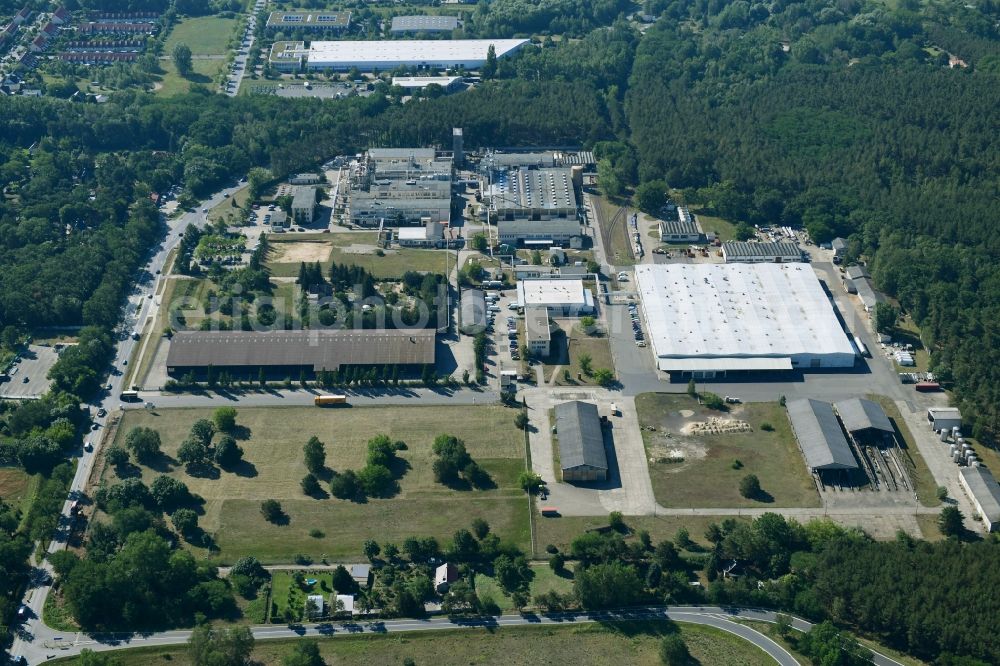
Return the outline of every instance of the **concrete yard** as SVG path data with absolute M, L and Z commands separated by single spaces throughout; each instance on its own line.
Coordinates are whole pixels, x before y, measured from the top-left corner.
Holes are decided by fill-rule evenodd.
M 11 399 L 37 399 L 49 389 L 51 382 L 47 377 L 49 371 L 58 359 L 58 352 L 53 346 L 29 345 L 28 349 L 20 355 L 21 361 L 14 364 L 10 371 L 10 380 L 0 384 L 0 397 Z

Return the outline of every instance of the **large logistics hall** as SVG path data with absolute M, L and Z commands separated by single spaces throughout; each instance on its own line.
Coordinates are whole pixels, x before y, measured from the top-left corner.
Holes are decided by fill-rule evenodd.
M 649 330 L 649 336 L 660 370 L 682 377 L 711 378 L 731 373 L 781 371 L 810 368 L 848 368 L 854 365 L 856 353 L 815 273 L 807 264 L 662 264 L 636 266 L 635 277 Z
M 524 39 L 481 39 L 477 40 L 395 40 L 373 41 L 311 41 L 305 65 L 307 69 L 336 70 L 348 70 L 355 67 L 363 71 L 378 69 L 382 71 L 391 70 L 400 66 L 426 67 L 440 69 L 461 68 L 478 69 L 485 63 L 490 45 L 494 46 L 496 58 L 502 58 L 518 50 L 529 42 Z

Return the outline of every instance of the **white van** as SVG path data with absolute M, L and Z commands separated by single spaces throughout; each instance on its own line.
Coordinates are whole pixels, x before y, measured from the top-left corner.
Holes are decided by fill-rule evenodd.
M 500 312 L 501 308 L 497 305 L 489 305 L 487 308 L 488 312 Z
M 520 306 L 521 305 L 517 302 L 512 302 L 508 304 L 508 309 L 514 311 L 518 310 Z M 499 311 L 499 308 L 497 308 L 497 311 Z

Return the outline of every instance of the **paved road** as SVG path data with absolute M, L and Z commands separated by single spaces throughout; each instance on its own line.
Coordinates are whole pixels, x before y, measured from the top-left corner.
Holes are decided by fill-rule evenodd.
M 796 666 L 800 663 L 781 646 L 763 634 L 736 620 L 774 622 L 777 615 L 771 611 L 741 608 L 669 606 L 586 613 L 566 613 L 509 615 L 462 619 L 439 617 L 421 620 L 410 619 L 283 626 L 252 626 L 253 636 L 258 640 L 312 636 L 330 638 L 357 635 L 468 629 L 492 629 L 502 627 L 551 625 L 560 626 L 601 622 L 642 621 L 662 619 L 711 626 L 743 638 L 763 650 L 782 666 Z M 191 631 L 175 631 L 141 634 L 69 635 L 41 626 L 36 629 L 36 639 L 28 651 L 14 654 L 24 654 L 32 666 L 51 658 L 75 655 L 85 648 L 95 651 L 107 651 L 133 647 L 184 644 L 190 637 Z M 872 661 L 879 666 L 899 666 L 898 662 L 875 652 Z M 808 632 L 813 626 L 805 620 L 793 618 L 793 628 Z
M 233 63 L 236 67 L 230 71 L 226 78 L 225 94 L 232 97 L 238 94 L 243 79 L 246 74 L 246 67 L 250 50 L 253 48 L 256 23 L 256 13 L 262 10 L 266 4 L 266 0 L 257 0 L 248 15 L 247 25 L 244 33 L 241 37 Z
M 236 403 L 240 406 L 252 407 L 299 406 L 313 405 L 315 396 L 328 392 L 321 390 L 300 388 L 296 390 L 275 389 L 262 392 L 214 392 L 170 394 L 153 391 L 140 393 L 141 400 L 151 402 L 155 408 L 204 407 L 215 407 L 229 403 Z M 375 388 L 367 391 L 336 389 L 348 395 L 348 403 L 353 406 L 413 404 L 428 405 L 496 404 L 499 400 L 499 392 L 491 390 L 476 390 L 465 387 L 432 389 L 398 387 L 394 388 Z M 133 403 L 124 403 L 120 406 L 125 409 L 144 409 L 143 402 Z
M 196 212 L 184 214 L 173 220 L 164 220 L 168 230 L 165 239 L 156 247 L 141 273 L 137 288 L 129 298 L 123 314 L 124 323 L 118 329 L 119 339 L 112 364 L 112 373 L 107 382 L 110 388 L 91 404 L 86 406 L 93 411 L 96 428 L 87 441 L 94 446 L 92 451 L 78 451 L 78 466 L 67 498 L 63 505 L 56 534 L 50 543 L 48 554 L 64 549 L 71 528 L 70 507 L 72 501 L 82 496 L 87 480 L 90 476 L 99 449 L 103 442 L 104 429 L 108 426 L 111 413 L 122 406 L 119 396 L 122 390 L 128 388 L 124 384 L 128 362 L 137 344 L 128 334 L 133 330 L 140 330 L 147 317 L 154 316 L 159 305 L 157 297 L 160 277 L 169 253 L 180 241 L 179 233 L 189 225 L 204 226 L 205 214 Z M 29 607 L 36 618 L 40 617 L 50 585 L 44 585 L 27 589 L 22 602 Z M 241 186 L 235 186 L 219 192 L 199 205 L 194 210 L 209 209 L 222 201 Z M 24 654 L 33 647 L 19 636 L 12 647 L 12 655 Z M 38 565 L 51 576 L 51 565 L 45 560 Z M 101 407 L 109 413 L 106 417 L 95 417 Z

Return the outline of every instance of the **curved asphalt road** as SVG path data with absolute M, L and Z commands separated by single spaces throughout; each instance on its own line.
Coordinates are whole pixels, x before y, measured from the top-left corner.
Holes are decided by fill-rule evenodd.
M 750 642 L 764 651 L 782 666 L 795 666 L 799 664 L 789 652 L 765 635 L 735 620 L 774 622 L 777 614 L 773 611 L 709 606 L 669 606 L 582 613 L 565 613 L 506 615 L 496 617 L 408 619 L 281 626 L 268 625 L 252 627 L 254 637 L 258 640 L 312 636 L 330 638 L 357 635 L 506 627 L 513 626 L 564 625 L 609 622 L 645 621 L 663 619 L 709 626 L 728 632 Z M 16 655 L 24 655 L 32 666 L 52 658 L 77 655 L 83 649 L 105 651 L 145 646 L 185 644 L 191 635 L 191 631 L 172 631 L 144 634 L 70 634 L 55 631 L 36 620 L 34 624 L 35 635 L 18 642 L 23 649 Z M 878 666 L 903 666 L 882 654 L 872 653 L 872 662 Z M 813 626 L 805 620 L 793 618 L 793 628 L 808 632 Z

